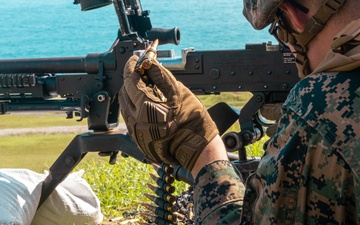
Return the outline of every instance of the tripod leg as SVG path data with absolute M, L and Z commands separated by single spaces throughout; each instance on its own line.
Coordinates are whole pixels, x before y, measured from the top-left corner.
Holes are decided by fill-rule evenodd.
M 81 141 L 81 135 L 77 135 L 61 154 L 50 168 L 48 175 L 43 182 L 42 187 L 42 191 L 40 201 L 38 208 L 39 208 L 60 183 L 66 178 L 79 163 L 86 154 L 87 152 L 83 150 L 82 146 L 80 145 Z

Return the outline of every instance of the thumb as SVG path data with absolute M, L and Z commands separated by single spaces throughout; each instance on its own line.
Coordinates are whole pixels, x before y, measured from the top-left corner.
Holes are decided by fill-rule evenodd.
M 135 71 L 135 67 L 139 58 L 137 55 L 132 55 L 128 60 L 125 65 L 124 70 L 124 79 L 128 77 L 129 76 L 133 75 L 134 71 Z

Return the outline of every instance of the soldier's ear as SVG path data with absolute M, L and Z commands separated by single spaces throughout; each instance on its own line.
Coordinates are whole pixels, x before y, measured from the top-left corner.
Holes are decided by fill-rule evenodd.
M 284 1 L 280 6 L 280 8 L 283 12 L 283 13 L 287 14 L 286 18 L 291 21 L 287 21 L 293 26 L 291 28 L 300 33 L 302 33 L 304 30 L 309 20 L 309 15 L 305 13 L 297 7 L 296 7 L 288 1 Z

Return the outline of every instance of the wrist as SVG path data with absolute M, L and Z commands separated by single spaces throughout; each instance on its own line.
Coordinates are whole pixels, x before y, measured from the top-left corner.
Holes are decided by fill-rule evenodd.
M 191 171 L 192 176 L 195 178 L 202 168 L 214 161 L 219 160 L 228 160 L 226 149 L 220 136 L 216 135 L 203 150 L 196 161 L 194 166 Z

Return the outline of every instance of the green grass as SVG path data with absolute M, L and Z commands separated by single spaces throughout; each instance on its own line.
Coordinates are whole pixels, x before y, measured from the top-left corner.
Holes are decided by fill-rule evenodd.
M 146 183 L 155 183 L 151 179 L 149 173 L 156 173 L 150 165 L 142 163 L 132 158 L 124 158 L 119 156 L 115 165 L 108 164 L 108 157 L 100 157 L 95 153 L 88 153 L 75 170 L 84 169 L 85 173 L 83 177 L 90 185 L 100 200 L 103 214 L 107 218 L 122 216 L 124 213 L 137 211 L 140 207 L 138 201 L 148 201 L 143 194 L 144 192 L 154 194 L 146 185 Z M 0 148 L 0 156 L 2 160 L 1 168 L 26 168 L 41 173 L 48 169 L 75 136 L 77 134 L 52 134 L 50 135 L 36 134 L 21 136 L 11 136 L 1 137 Z M 176 182 L 175 186 L 179 192 L 185 190 L 186 184 L 181 182 Z
M 156 184 L 152 180 L 149 174 L 151 173 L 156 174 L 155 170 L 153 169 L 151 165 L 141 163 L 133 158 L 122 158 L 114 165 L 110 165 L 106 162 L 93 159 L 84 164 L 80 165 L 77 169 L 83 169 L 87 172 L 83 175 L 99 198 L 102 206 L 102 213 L 108 218 L 121 216 L 127 212 L 139 211 L 140 206 L 138 201 L 145 202 L 150 202 L 144 195 L 144 193 L 155 194 L 147 187 L 146 183 Z M 176 181 L 173 185 L 175 186 L 177 191 L 175 195 L 186 189 L 187 185 L 182 182 Z
M 75 170 L 84 169 L 85 171 L 84 177 L 88 182 L 100 200 L 102 207 L 102 211 L 106 218 L 122 216 L 127 211 L 133 212 L 139 209 L 140 207 L 137 201 L 148 201 L 143 194 L 143 192 L 153 194 L 151 190 L 146 186 L 146 182 L 154 183 L 150 178 L 149 173 L 155 173 L 151 166 L 139 162 L 131 158 L 122 158 L 120 155 L 116 164 L 111 166 L 108 162 L 108 158 L 99 157 L 96 153 L 88 153 Z M 48 169 L 66 147 L 76 135 L 74 132 L 69 134 L 33 134 L 17 136 L 10 136 L 0 137 L 0 148 L 1 168 L 26 168 L 40 173 Z M 42 113 L 38 115 L 16 114 L 4 115 L 0 116 L 0 129 L 63 126 L 86 125 L 86 120 L 79 123 L 75 119 L 67 120 L 64 113 Z M 233 93 L 225 93 L 220 95 L 202 96 L 199 97 L 208 108 L 216 103 L 224 101 L 238 108 L 252 96 L 248 93 L 237 94 Z M 265 139 L 260 142 L 258 142 L 252 147 L 247 147 L 249 156 L 260 156 L 263 154 L 262 145 Z M 181 182 L 175 182 L 178 193 L 186 189 L 188 186 Z M 230 130 L 239 131 L 239 125 L 235 124 Z
M 142 163 L 132 158 L 122 158 L 120 155 L 116 164 L 111 166 L 108 162 L 108 157 L 100 157 L 95 153 L 88 153 L 75 170 L 84 169 L 85 173 L 84 177 L 89 183 L 101 201 L 103 214 L 107 217 L 113 217 L 118 216 L 128 209 L 133 209 L 139 207 L 135 200 L 144 201 L 146 200 L 142 193 L 146 186 L 146 182 L 152 182 L 148 172 L 154 172 L 151 166 Z M 26 168 L 37 172 L 42 173 L 49 168 L 76 134 L 61 134 L 41 135 L 34 134 L 22 136 L 13 136 L 1 137 L 0 148 L 0 154 L 2 161 L 1 168 Z M 177 184 L 181 186 L 185 184 Z M 152 192 L 149 189 L 148 193 Z
M 67 126 L 86 125 L 87 121 L 85 120 L 78 122 L 75 120 L 79 118 L 70 119 L 66 119 L 65 113 L 42 113 L 39 115 L 34 114 L 10 114 L 0 115 L 0 129 L 4 129 L 25 128 L 39 127 L 62 126 Z
M 208 109 L 210 107 L 217 103 L 221 102 L 225 102 L 235 107 L 241 107 L 250 99 L 252 95 L 250 92 L 234 93 L 224 92 L 226 93 L 222 93 L 219 95 L 202 95 L 198 96 L 199 98 Z
M 2 160 L 1 164 L 1 168 L 26 168 L 38 172 L 42 172 L 48 169 L 76 135 L 74 132 L 69 134 L 35 134 L 19 136 L 9 136 L 1 137 L 0 148 L 0 156 Z M 85 160 L 97 157 L 96 154 L 88 154 L 85 158 Z

